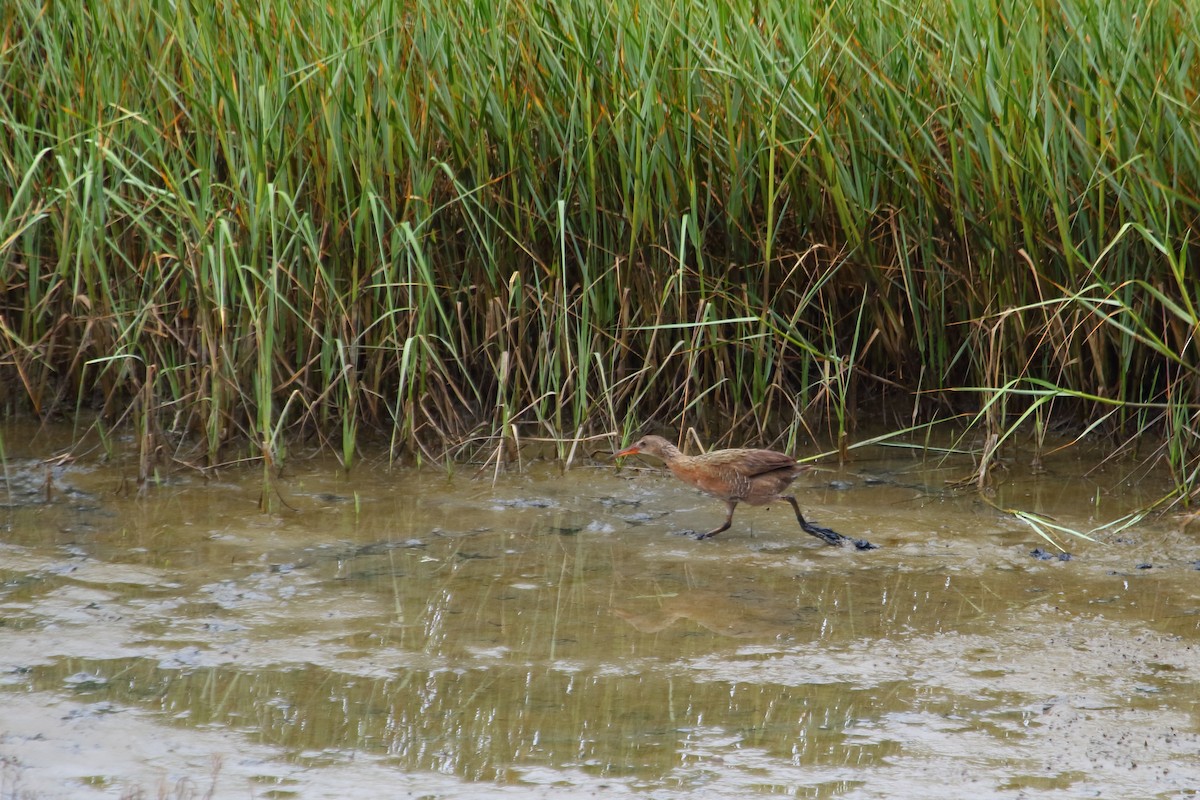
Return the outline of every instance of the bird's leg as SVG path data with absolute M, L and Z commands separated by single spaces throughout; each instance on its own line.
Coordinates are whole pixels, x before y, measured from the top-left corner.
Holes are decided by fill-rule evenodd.
M 698 534 L 695 538 L 700 540 L 712 537 L 725 531 L 731 526 L 732 519 L 737 502 L 732 500 L 726 501 L 727 511 L 726 519 L 722 525 L 706 533 Z
M 848 538 L 830 529 L 809 523 L 803 516 L 797 502 L 793 496 L 781 496 L 781 498 L 789 502 L 792 506 L 802 530 L 822 540 L 830 545 L 841 545 Z

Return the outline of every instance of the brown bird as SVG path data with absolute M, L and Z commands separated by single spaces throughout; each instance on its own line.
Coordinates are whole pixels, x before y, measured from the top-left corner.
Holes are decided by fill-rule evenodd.
M 794 496 L 781 494 L 797 476 L 810 469 L 787 454 L 770 450 L 740 448 L 719 450 L 688 457 L 667 440 L 656 435 L 646 435 L 629 447 L 616 453 L 615 458 L 643 453 L 661 459 L 676 477 L 708 494 L 725 501 L 727 513 L 724 523 L 711 531 L 697 535 L 696 539 L 705 539 L 721 533 L 730 527 L 735 508 L 740 501 L 755 505 L 765 505 L 775 500 L 785 500 L 792 506 L 802 530 L 831 545 L 838 545 L 851 540 L 858 549 L 874 549 L 873 545 L 863 540 L 852 540 L 830 529 L 814 525 L 805 519 Z

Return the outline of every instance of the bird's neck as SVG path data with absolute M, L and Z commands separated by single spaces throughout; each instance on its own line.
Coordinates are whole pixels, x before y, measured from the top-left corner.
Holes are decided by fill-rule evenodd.
M 675 463 L 684 463 L 690 458 L 682 453 L 678 448 L 668 442 L 660 447 L 662 461 L 668 465 Z

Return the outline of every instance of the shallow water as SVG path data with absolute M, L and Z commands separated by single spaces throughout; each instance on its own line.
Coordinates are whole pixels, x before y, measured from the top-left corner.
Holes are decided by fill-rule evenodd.
M 1152 520 L 1092 543 L 1060 536 L 1074 559 L 1039 561 L 1029 551 L 1049 545 L 1019 520 L 945 482 L 969 473 L 969 463 L 928 464 L 887 451 L 867 452 L 846 468 L 802 477 L 797 495 L 811 519 L 881 546 L 870 553 L 830 548 L 798 530 L 789 508 L 739 508 L 731 531 L 703 542 L 672 534 L 718 522 L 724 509 L 647 464 L 585 463 L 567 472 L 542 461 L 498 476 L 391 468 L 381 459 L 345 472 L 327 458 L 292 459 L 269 514 L 260 511 L 261 471 L 231 469 L 209 478 L 181 470 L 143 494 L 130 489 L 131 466 L 84 457 L 54 468 L 39 461 L 61 450 L 66 432 L 9 428 L 4 431 L 8 488 L 0 541 L 0 797 L 271 797 L 739 797 L 753 794 L 845 798 L 1193 797 L 1200 786 L 1200 580 L 1195 532 L 1173 518 Z M 1116 464 L 1090 474 L 1079 451 L 1067 451 L 1038 475 L 1015 464 L 994 505 L 1053 515 L 1057 523 L 1085 530 L 1120 516 L 1166 491 L 1163 476 Z

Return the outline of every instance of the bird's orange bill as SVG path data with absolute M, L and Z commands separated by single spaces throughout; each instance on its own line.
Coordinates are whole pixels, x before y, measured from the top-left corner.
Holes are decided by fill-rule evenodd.
M 641 452 L 636 445 L 630 447 L 618 452 L 614 454 L 613 458 L 637 454 Z

